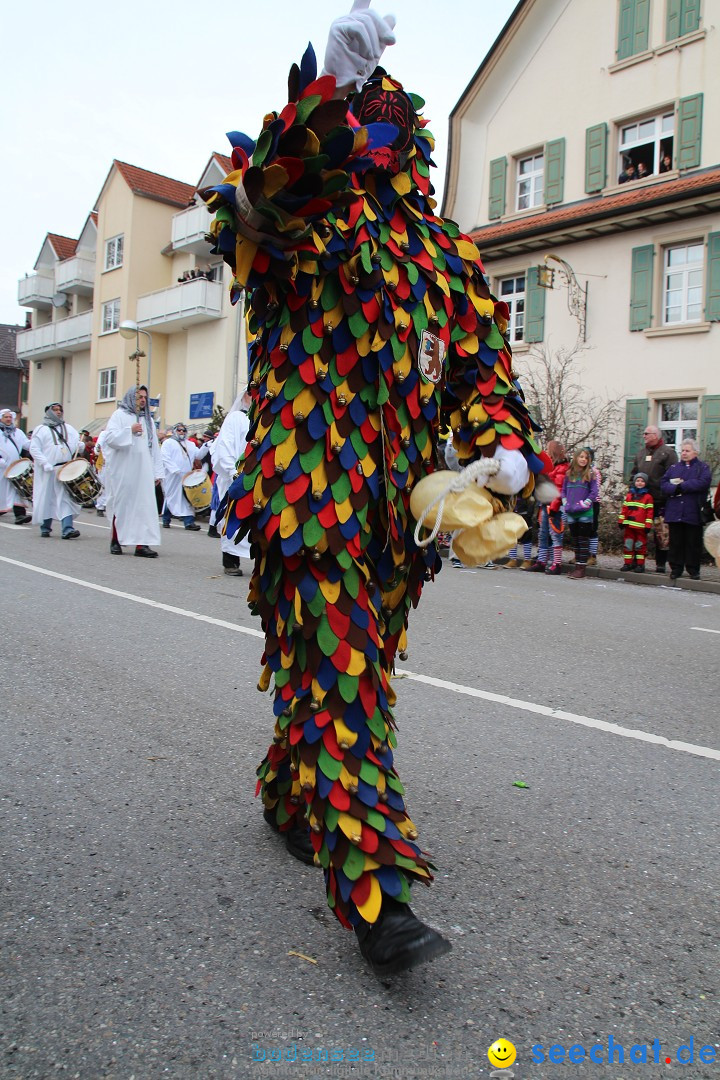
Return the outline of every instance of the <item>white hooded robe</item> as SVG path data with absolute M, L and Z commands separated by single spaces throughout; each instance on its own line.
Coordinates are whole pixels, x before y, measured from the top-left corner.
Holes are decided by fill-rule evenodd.
M 119 407 L 112 415 L 103 434 L 103 452 L 106 462 L 103 470 L 107 493 L 109 517 L 114 515 L 119 545 L 157 545 L 161 542 L 154 482 L 163 478 L 164 473 L 161 453 L 154 425 L 152 425 L 152 447 L 148 443 L 148 435 L 145 415 L 138 418 L 143 428 L 141 435 L 133 435 L 131 428 L 138 420 L 137 416 Z

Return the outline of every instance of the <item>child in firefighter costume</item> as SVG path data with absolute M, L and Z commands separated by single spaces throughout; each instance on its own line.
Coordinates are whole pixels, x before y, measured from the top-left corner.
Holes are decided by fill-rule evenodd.
M 250 354 L 251 431 L 238 477 L 230 488 L 225 527 L 227 536 L 250 537 L 255 564 L 248 600 L 266 635 L 261 690 L 274 683 L 275 738 L 257 774 L 267 822 L 286 835 L 289 851 L 324 868 L 329 905 L 345 927 L 355 929 L 362 953 L 379 975 L 407 968 L 447 951 L 450 944 L 415 917 L 408 905 L 411 883 L 432 881 L 392 760 L 396 743 L 391 678 L 396 654 L 405 652 L 408 612 L 441 565 L 435 545 L 419 546 L 409 500 L 416 484 L 437 468 L 437 430 L 442 418 L 450 424 L 460 464 L 491 460 L 489 501 L 497 511 L 519 490 L 532 491 L 534 474 L 542 471 L 529 417 L 514 377 L 505 338 L 508 310 L 490 296 L 476 248 L 454 225 L 435 216 L 428 171 L 434 142 L 418 112 L 424 103 L 376 66 L 385 45 L 393 42 L 391 17 L 382 20 L 363 0 L 356 0 L 352 13 L 332 23 L 324 72 L 319 78 L 311 46 L 289 76 L 289 104 L 267 116 L 257 142 L 231 132 L 233 172 L 204 195 L 214 217 L 214 245 L 233 269 L 233 300 L 246 288 L 255 338 Z

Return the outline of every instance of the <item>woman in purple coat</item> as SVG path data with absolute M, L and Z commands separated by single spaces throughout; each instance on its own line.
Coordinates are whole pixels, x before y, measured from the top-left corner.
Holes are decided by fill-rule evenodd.
M 670 538 L 669 559 L 671 570 L 670 581 L 677 580 L 686 568 L 690 579 L 699 580 L 703 530 L 701 521 L 700 510 L 708 494 L 711 483 L 711 470 L 708 464 L 701 461 L 698 456 L 698 445 L 692 438 L 682 441 L 680 460 L 666 471 L 660 482 L 661 490 L 667 498 L 665 509 L 665 520 L 669 527 Z

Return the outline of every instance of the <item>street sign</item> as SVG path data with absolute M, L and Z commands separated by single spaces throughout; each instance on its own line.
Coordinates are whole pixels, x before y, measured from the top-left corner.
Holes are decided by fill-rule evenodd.
M 149 400 L 149 406 L 151 409 L 155 409 L 159 407 L 161 398 L 159 397 L 154 398 L 150 397 Z
M 211 418 L 213 414 L 214 404 L 214 392 L 190 394 L 190 407 L 189 416 L 190 420 L 197 419 Z

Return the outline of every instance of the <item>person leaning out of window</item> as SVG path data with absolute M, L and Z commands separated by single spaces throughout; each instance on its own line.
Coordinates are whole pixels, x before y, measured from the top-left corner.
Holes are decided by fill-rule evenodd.
M 668 468 L 661 480 L 661 491 L 667 498 L 665 506 L 665 520 L 669 529 L 669 561 L 671 569 L 670 579 L 674 581 L 681 577 L 685 568 L 693 581 L 700 578 L 700 563 L 703 545 L 703 528 L 701 518 L 701 509 L 708 495 L 711 483 L 711 468 L 698 458 L 698 443 L 692 439 L 685 439 L 681 445 L 680 461 Z

